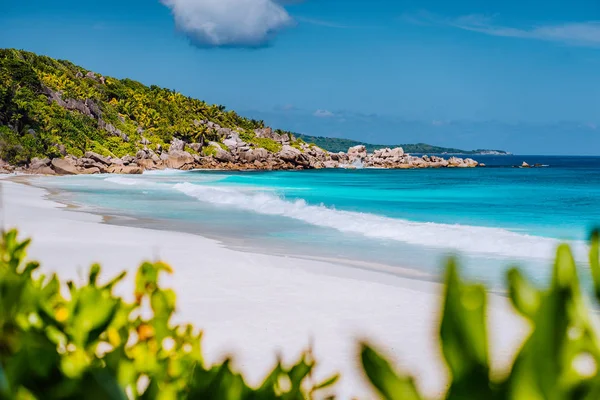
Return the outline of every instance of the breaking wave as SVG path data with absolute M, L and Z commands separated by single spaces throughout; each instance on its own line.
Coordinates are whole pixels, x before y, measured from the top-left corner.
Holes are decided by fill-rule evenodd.
M 287 200 L 275 194 L 252 190 L 245 190 L 235 187 L 222 187 L 193 184 L 186 182 L 175 184 L 172 188 L 205 203 L 236 208 L 262 214 L 291 218 L 316 226 L 334 229 L 341 232 L 362 235 L 369 238 L 399 241 L 405 243 L 468 253 L 474 253 L 513 258 L 548 258 L 553 252 L 559 242 L 554 239 L 523 234 L 500 228 L 415 222 L 366 213 L 343 211 L 321 205 L 311 205 L 302 200 Z M 575 242 L 576 247 L 584 246 L 583 242 Z

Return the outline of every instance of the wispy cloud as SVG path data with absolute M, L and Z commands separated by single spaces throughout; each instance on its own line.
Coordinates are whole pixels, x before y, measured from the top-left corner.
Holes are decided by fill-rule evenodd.
M 490 16 L 474 14 L 451 18 L 438 16 L 430 13 L 423 12 L 416 15 L 406 15 L 402 18 L 408 22 L 425 25 L 444 25 L 464 30 L 495 36 L 540 40 L 560 43 L 577 46 L 600 47 L 600 21 L 590 21 L 537 24 L 533 24 L 526 26 L 510 26 L 496 23 L 496 16 Z
M 303 23 L 304 23 L 326 27 L 333 28 L 345 29 L 352 28 L 352 26 L 342 24 L 330 21 L 318 19 L 296 16 L 295 18 L 298 22 Z
M 381 28 L 378 26 L 362 25 L 358 25 L 336 22 L 337 21 L 325 20 L 316 18 L 302 17 L 304 16 L 294 15 L 294 19 L 300 23 L 308 24 L 330 28 L 343 29 L 376 29 Z
M 267 45 L 279 31 L 295 23 L 280 1 L 270 0 L 160 0 L 161 3 L 171 9 L 177 28 L 189 38 L 192 43 L 200 47 L 261 47 Z
M 326 110 L 318 109 L 312 114 L 316 117 L 323 118 L 330 118 L 335 116 L 335 114 L 330 111 Z

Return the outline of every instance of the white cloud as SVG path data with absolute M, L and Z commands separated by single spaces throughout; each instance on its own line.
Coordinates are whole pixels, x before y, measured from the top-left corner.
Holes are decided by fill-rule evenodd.
M 336 115 L 330 111 L 326 110 L 319 109 L 315 111 L 313 115 L 316 117 L 323 118 L 328 118 L 333 117 Z
M 503 25 L 494 23 L 494 18 L 488 16 L 476 14 L 462 16 L 455 18 L 445 18 L 424 12 L 413 16 L 408 15 L 404 16 L 404 20 L 414 23 L 423 24 L 446 25 L 461 29 L 494 36 L 509 37 L 550 41 L 579 46 L 600 47 L 600 21 L 569 22 L 550 24 L 538 24 L 520 27 Z
M 160 0 L 163 4 L 171 9 L 177 28 L 181 31 L 196 45 L 203 47 L 260 47 L 265 45 L 282 29 L 293 24 L 293 20 L 279 1 L 269 0 Z

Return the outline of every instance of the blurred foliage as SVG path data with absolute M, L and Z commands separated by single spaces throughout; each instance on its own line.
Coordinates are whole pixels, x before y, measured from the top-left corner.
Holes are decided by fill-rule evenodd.
M 160 274 L 172 272 L 168 265 L 160 262 L 142 264 L 136 273 L 134 297 L 131 302 L 115 295 L 112 289 L 124 278 L 125 273 L 101 284 L 99 265 L 93 265 L 84 284 L 62 283 L 56 275 L 46 276 L 38 272 L 39 264 L 24 261 L 29 240 L 18 241 L 16 229 L 3 234 L 0 246 L 0 399 L 240 399 L 306 399 L 316 397 L 336 381 L 337 375 L 320 383 L 314 383 L 311 374 L 316 364 L 310 352 L 304 353 L 295 365 L 288 367 L 279 362 L 259 387 L 250 387 L 242 376 L 232 369 L 230 360 L 210 366 L 203 360 L 201 352 L 201 333 L 189 325 L 177 325 L 170 322 L 176 307 L 176 294 L 171 290 L 160 287 Z
M 167 144 L 175 137 L 190 142 L 218 141 L 223 139 L 219 131 L 200 122 L 213 122 L 223 128 L 247 130 L 251 132 L 265 127 L 264 121 L 244 118 L 220 105 L 210 105 L 203 101 L 187 97 L 173 90 L 153 86 L 149 87 L 133 80 L 104 77 L 96 73 L 88 76 L 90 72 L 69 62 L 14 49 L 0 49 L 0 158 L 14 164 L 25 164 L 33 157 L 59 157 L 58 146 L 64 146 L 67 153 L 79 156 L 90 150 L 106 155 L 121 156 L 128 154 L 133 155 L 144 146 L 139 143 L 142 135 L 151 142 L 150 148 Z M 70 111 L 54 102 L 48 102 L 47 89 L 60 93 L 62 100 L 93 101 L 102 113 L 100 118 L 127 135 L 128 141 L 101 128 L 98 119 L 76 111 Z
M 176 308 L 176 294 L 160 286 L 160 275 L 171 272 L 170 266 L 161 262 L 142 264 L 137 271 L 133 298 L 130 302 L 114 294 L 113 289 L 124 277 L 124 273 L 108 281 L 100 283 L 100 266 L 93 265 L 84 284 L 62 283 L 56 275 L 46 276 L 40 273 L 38 263 L 24 261 L 29 240 L 19 241 L 16 230 L 3 234 L 0 246 L 0 399 L 298 399 L 323 398 L 337 379 L 337 375 L 320 383 L 314 383 L 311 374 L 316 364 L 309 350 L 295 365 L 288 367 L 279 362 L 259 387 L 250 387 L 241 375 L 232 370 L 230 360 L 211 366 L 202 359 L 201 334 L 190 325 L 175 325 L 171 320 Z M 531 329 L 508 372 L 503 375 L 491 369 L 487 325 L 487 293 L 482 285 L 469 283 L 461 279 L 455 262 L 451 259 L 447 267 L 439 343 L 451 378 L 445 399 L 600 399 L 600 347 L 597 318 L 580 286 L 574 259 L 568 245 L 558 247 L 550 287 L 542 289 L 535 287 L 516 268 L 508 271 L 508 293 L 515 310 L 529 322 Z M 362 343 L 360 357 L 366 377 L 383 400 L 423 400 L 412 377 L 398 373 L 388 360 L 367 343 Z M 600 299 L 600 235 L 596 232 L 591 236 L 590 265 L 596 299 Z
M 130 79 L 117 79 L 94 73 L 65 60 L 57 60 L 25 51 L 12 49 L 0 49 L 0 158 L 12 164 L 26 164 L 34 157 L 59 157 L 61 147 L 69 154 L 80 156 L 89 150 L 108 156 L 134 155 L 140 149 L 144 147 L 141 143 L 142 136 L 150 141 L 149 148 L 155 150 L 158 145 L 166 148 L 174 137 L 192 143 L 222 142 L 223 134 L 214 126 L 209 126 L 206 122 L 211 122 L 223 128 L 237 130 L 244 141 L 272 152 L 281 151 L 281 144 L 269 138 L 257 138 L 254 131 L 265 127 L 264 121 L 242 117 L 221 105 L 211 105 L 172 90 L 153 85 L 149 87 Z M 302 151 L 301 142 L 313 143 L 322 148 L 334 152 L 345 151 L 352 146 L 364 144 L 369 151 L 389 146 L 368 144 L 347 139 L 319 137 L 295 134 L 298 140 L 292 141 L 291 145 Z M 101 112 L 101 117 L 89 116 L 78 111 L 68 109 L 48 100 L 48 90 L 58 93 L 63 101 L 92 101 Z M 420 143 L 400 145 L 409 153 L 478 153 L 457 149 L 438 147 Z M 105 128 L 108 124 L 120 131 L 124 135 L 112 135 Z M 293 134 L 278 129 L 279 134 Z
M 455 263 L 450 261 L 446 273 L 444 306 L 440 331 L 442 351 L 451 376 L 446 399 L 600 399 L 600 393 L 600 341 L 597 316 L 590 307 L 586 295 L 582 292 L 573 255 L 567 245 L 562 245 L 558 248 L 550 288 L 538 289 L 526 279 L 518 269 L 511 269 L 507 274 L 510 299 L 517 312 L 528 321 L 531 331 L 517 355 L 507 376 L 499 377 L 491 371 L 486 323 L 486 291 L 481 285 L 465 283 L 459 277 Z M 369 379 L 383 399 L 422 399 L 410 377 L 395 372 L 388 361 L 367 344 L 363 344 L 361 350 L 362 364 Z M 599 235 L 596 231 L 592 236 L 590 251 L 590 264 L 595 290 L 596 300 L 600 300 L 600 284 Z

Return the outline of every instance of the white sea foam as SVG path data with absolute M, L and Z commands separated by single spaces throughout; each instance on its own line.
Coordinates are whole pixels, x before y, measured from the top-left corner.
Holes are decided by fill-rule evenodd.
M 171 174 L 166 174 L 154 173 L 153 180 L 143 176 L 133 177 L 113 176 L 105 178 L 104 181 L 121 185 L 132 186 L 136 186 L 153 187 L 157 188 L 161 187 L 165 189 L 172 189 L 173 185 L 173 181 L 182 181 L 177 176 L 173 176 L 173 179 L 168 179 Z M 214 182 L 222 180 L 226 178 L 226 175 L 216 175 L 214 176 L 210 176 L 194 177 L 195 181 L 200 182 Z M 169 180 L 171 184 L 168 183 Z
M 559 241 L 555 239 L 529 235 L 498 228 L 463 225 L 454 225 L 429 222 L 415 222 L 367 213 L 344 211 L 322 205 L 309 205 L 302 199 L 290 201 L 280 197 L 270 188 L 211 186 L 204 184 L 223 179 L 227 176 L 216 176 L 203 179 L 201 186 L 187 182 L 177 183 L 159 183 L 142 178 L 108 177 L 105 181 L 121 185 L 160 188 L 167 190 L 176 190 L 205 203 L 234 208 L 262 214 L 291 218 L 316 226 L 334 229 L 342 232 L 362 235 L 369 238 L 391 240 L 409 244 L 436 248 L 454 252 L 472 253 L 493 256 L 517 259 L 525 258 L 544 259 L 550 258 Z M 586 246 L 581 242 L 575 242 L 575 252 L 579 260 L 585 260 Z
M 204 202 L 246 210 L 262 214 L 281 216 L 295 219 L 317 226 L 335 229 L 341 232 L 358 234 L 371 238 L 393 240 L 406 243 L 469 253 L 474 253 L 513 258 L 549 258 L 559 242 L 555 239 L 526 235 L 499 228 L 414 222 L 366 213 L 342 211 L 324 206 L 309 205 L 303 200 L 288 201 L 271 193 L 244 191 L 237 188 L 196 185 L 189 183 L 174 184 L 174 189 Z M 579 247 L 584 245 L 580 243 L 575 244 Z
M 123 185 L 132 186 L 137 185 L 141 185 L 145 183 L 149 183 L 150 182 L 145 182 L 138 179 L 128 178 L 117 176 L 113 177 L 105 178 L 104 181 L 118 184 Z

